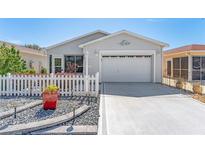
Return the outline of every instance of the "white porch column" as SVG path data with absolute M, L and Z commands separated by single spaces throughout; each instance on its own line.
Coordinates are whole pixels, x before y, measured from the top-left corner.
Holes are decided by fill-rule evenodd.
M 155 84 L 156 80 L 156 50 L 153 55 L 153 81 Z
M 192 81 L 192 57 L 189 53 L 188 58 L 188 81 Z
M 54 56 L 52 54 L 52 73 L 55 73 L 55 68 L 54 64 L 55 60 L 54 62 Z
M 87 95 L 89 89 L 88 84 L 88 76 L 89 78 L 88 73 L 89 73 L 88 70 L 88 52 L 86 48 L 85 48 L 84 52 L 85 60 L 85 75 L 86 79 L 85 84 L 85 91 Z
M 85 60 L 85 74 L 87 77 L 88 73 L 88 52 L 86 48 L 84 52 Z
M 173 75 L 173 58 L 171 58 L 171 77 L 175 77 Z

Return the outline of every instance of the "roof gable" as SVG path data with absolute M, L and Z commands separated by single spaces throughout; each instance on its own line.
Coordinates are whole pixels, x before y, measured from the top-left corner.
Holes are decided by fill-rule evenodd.
M 82 48 L 86 46 L 97 42 L 102 41 L 109 38 L 122 34 L 127 34 L 140 39 L 148 41 L 155 44 L 159 45 L 163 47 L 167 47 L 170 46 L 166 43 L 155 40 L 141 35 L 131 32 L 124 30 L 120 31 L 109 35 L 107 36 L 105 36 L 101 38 L 85 43 L 78 46 Z
M 65 45 L 63 44 L 70 43 L 71 42 L 82 38 L 85 37 L 98 33 L 103 33 L 101 34 L 109 35 L 110 33 L 100 30 L 96 30 L 96 31 L 91 32 L 77 37 L 64 41 L 60 43 L 55 44 L 48 47 L 45 49 L 50 49 L 54 48 L 58 46 Z
M 164 54 L 177 53 L 187 51 L 201 50 L 205 50 L 205 45 L 199 44 L 190 44 L 192 45 L 188 45 L 176 48 L 164 51 Z
M 38 50 L 30 48 L 20 45 L 19 45 L 12 43 L 4 41 L 0 41 L 0 45 L 3 44 L 4 44 L 9 47 L 13 46 L 14 47 L 22 53 L 32 54 L 42 56 L 46 56 L 46 51 L 44 49 L 40 50 Z

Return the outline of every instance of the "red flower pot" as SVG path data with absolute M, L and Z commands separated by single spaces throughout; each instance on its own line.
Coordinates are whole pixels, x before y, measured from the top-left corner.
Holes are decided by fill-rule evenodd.
M 56 107 L 59 96 L 58 92 L 52 93 L 45 93 L 44 91 L 43 96 L 43 106 L 44 110 L 49 110 L 47 109 L 54 110 L 56 109 Z

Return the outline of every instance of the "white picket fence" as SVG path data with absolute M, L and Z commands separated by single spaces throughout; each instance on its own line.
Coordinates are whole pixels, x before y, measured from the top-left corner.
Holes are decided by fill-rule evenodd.
M 51 74 L 47 75 L 7 75 L 0 76 L 0 96 L 41 96 L 42 93 L 45 88 L 49 85 L 55 85 L 59 87 L 61 96 L 67 96 L 74 95 L 83 96 L 87 94 L 89 94 L 93 96 L 97 96 L 99 91 L 99 73 L 94 74 L 96 75 L 68 75 L 64 74 L 58 75 Z

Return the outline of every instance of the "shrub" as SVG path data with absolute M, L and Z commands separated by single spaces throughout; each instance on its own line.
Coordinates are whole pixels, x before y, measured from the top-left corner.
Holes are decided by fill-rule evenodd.
M 42 49 L 39 45 L 35 44 L 25 44 L 25 47 L 37 50 L 41 50 Z
M 193 86 L 193 90 L 194 94 L 198 94 L 201 95 L 202 93 L 202 88 L 200 84 L 201 83 L 194 83 Z
M 47 74 L 47 69 L 43 67 L 41 69 L 41 74 Z
M 58 91 L 60 89 L 55 85 L 49 85 L 44 91 L 44 93 L 54 93 Z
M 36 73 L 35 69 L 31 68 L 33 69 L 28 69 L 26 72 L 26 73 L 31 75 L 36 74 Z
M 14 74 L 18 73 L 22 73 L 25 69 L 26 71 L 26 63 L 22 58 L 20 55 L 20 51 L 16 49 L 12 46 L 10 47 L 9 45 L 3 44 L 4 45 L 0 45 L 0 74 L 3 75 L 9 73 Z
M 184 84 L 182 79 L 178 79 L 180 80 L 177 80 L 176 85 L 177 88 L 182 89 Z
M 37 72 L 33 69 L 27 69 L 21 72 L 22 73 L 28 75 L 32 75 L 36 73 Z

